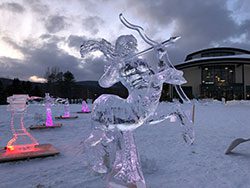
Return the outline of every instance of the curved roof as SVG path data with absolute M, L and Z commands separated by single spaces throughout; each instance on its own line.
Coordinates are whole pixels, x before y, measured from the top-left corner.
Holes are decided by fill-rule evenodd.
M 186 61 L 187 61 L 191 59 L 197 58 L 198 56 L 203 57 L 210 57 L 211 55 L 218 56 L 222 56 L 220 55 L 216 55 L 216 53 L 224 53 L 224 56 L 230 55 L 241 54 L 250 54 L 250 51 L 238 48 L 226 47 L 219 47 L 217 48 L 210 48 L 197 51 L 190 54 L 186 56 L 185 62 Z M 210 56 L 209 53 L 212 53 Z
M 188 55 L 183 63 L 174 66 L 177 68 L 181 68 L 179 69 L 185 68 L 203 65 L 214 64 L 223 64 L 221 63 L 230 64 L 250 64 L 250 51 L 237 48 L 225 47 L 221 47 L 217 48 L 211 48 L 205 49 L 192 53 Z
M 176 68 L 180 69 L 192 67 L 197 66 L 212 64 L 223 64 L 221 63 L 228 64 L 250 64 L 250 54 L 244 54 L 240 55 L 225 56 L 209 57 L 205 57 L 193 59 L 186 61 L 181 64 L 175 65 Z

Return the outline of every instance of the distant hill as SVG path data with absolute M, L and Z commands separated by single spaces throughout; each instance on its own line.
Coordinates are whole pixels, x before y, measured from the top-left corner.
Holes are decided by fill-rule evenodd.
M 103 88 L 99 85 L 98 81 L 79 81 L 75 83 L 78 85 L 79 85 L 87 87 L 93 87 L 101 89 L 105 89 Z M 120 82 L 115 84 L 110 88 L 122 89 L 126 89 Z
M 89 98 L 94 100 L 98 97 L 103 94 L 112 94 L 117 95 L 125 99 L 128 95 L 127 89 L 120 83 L 118 83 L 113 86 L 109 88 L 102 88 L 98 83 L 98 81 L 80 81 L 76 82 L 71 85 L 61 85 L 61 83 L 53 83 L 48 85 L 45 83 L 36 83 L 28 81 L 23 81 L 21 80 L 13 82 L 15 79 L 0 78 L 0 82 L 2 83 L 2 87 L 0 84 L 0 93 L 1 95 L 0 104 L 6 104 L 6 100 L 8 96 L 15 94 L 28 94 L 32 96 L 44 96 L 48 92 L 53 96 L 72 99 L 85 99 Z
M 102 88 L 98 83 L 98 81 L 78 81 L 71 84 L 57 82 L 48 84 L 44 83 L 36 83 L 28 81 L 24 81 L 15 79 L 15 81 L 11 79 L 5 78 L 0 78 L 0 82 L 3 84 L 0 84 L 0 104 L 6 104 L 6 100 L 8 96 L 15 94 L 27 94 L 31 96 L 39 96 L 44 97 L 46 93 L 50 93 L 51 96 L 64 98 L 75 99 L 92 99 L 94 100 L 103 94 L 110 94 L 117 95 L 123 98 L 127 98 L 128 94 L 128 91 L 120 82 L 115 84 L 109 88 Z M 161 100 L 169 100 L 169 89 L 168 84 L 164 84 L 162 96 Z
M 2 81 L 3 86 L 7 86 L 12 84 L 13 83 L 13 79 L 5 78 L 0 78 L 1 83 Z M 28 81 L 24 81 L 25 82 L 29 82 L 33 85 L 35 86 L 36 85 L 40 85 L 40 86 L 44 85 L 44 83 L 40 83 Z M 20 80 L 22 83 L 23 81 L 24 80 Z
M 0 80 L 4 86 L 11 85 L 13 81 L 12 79 L 4 78 L 0 78 Z
M 115 94 L 120 96 L 124 98 L 126 98 L 128 94 L 128 92 L 127 90 L 120 82 L 113 85 L 112 87 L 108 88 L 104 88 L 99 85 L 98 81 L 80 81 L 76 82 L 76 85 L 80 86 L 87 89 L 90 92 L 98 95 L 98 96 L 105 93 L 111 94 Z

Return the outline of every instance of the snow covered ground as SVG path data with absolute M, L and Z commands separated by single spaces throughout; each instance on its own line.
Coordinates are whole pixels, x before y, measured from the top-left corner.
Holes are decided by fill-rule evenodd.
M 146 125 L 137 129 L 135 132 L 136 140 L 142 163 L 142 168 L 148 188 L 205 188 L 209 187 L 214 188 L 232 188 L 239 187 L 244 188 L 250 187 L 250 142 L 244 143 L 240 145 L 235 149 L 235 153 L 231 155 L 225 155 L 224 152 L 232 140 L 238 137 L 250 138 L 250 103 L 243 101 L 239 102 L 235 101 L 225 105 L 220 102 L 208 101 L 203 102 L 196 102 L 195 126 L 196 138 L 195 144 L 191 146 L 186 145 L 181 138 L 180 129 L 177 123 L 171 123 L 167 121 L 154 125 Z M 92 172 L 88 168 L 84 166 L 83 155 L 84 152 L 81 143 L 90 133 L 90 114 L 78 114 L 79 118 L 74 120 L 59 120 L 63 123 L 63 127 L 49 130 L 36 130 L 32 131 L 32 135 L 41 143 L 50 143 L 60 150 L 60 155 L 52 157 L 7 163 L 0 164 L 0 188 L 13 188 L 17 187 L 28 188 L 46 188 L 50 187 L 54 188 L 101 188 L 105 187 L 103 178 Z M 5 146 L 7 142 L 11 137 L 10 126 L 10 113 L 6 111 L 6 106 L 0 106 L 0 146 Z M 28 111 L 25 117 L 25 126 L 28 127 L 34 123 L 34 113 L 44 113 L 44 107 L 35 104 L 28 107 Z M 52 108 L 53 116 L 62 115 L 63 111 L 63 106 L 56 106 Z M 77 114 L 74 112 L 80 111 L 82 105 L 70 105 L 72 116 Z M 168 103 L 161 103 L 158 110 L 163 111 L 168 107 Z

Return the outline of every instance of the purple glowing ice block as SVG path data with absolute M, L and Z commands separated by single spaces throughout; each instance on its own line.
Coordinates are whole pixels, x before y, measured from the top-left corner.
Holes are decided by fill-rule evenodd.
M 81 112 L 85 113 L 89 113 L 90 111 L 88 106 L 86 102 L 85 101 L 84 99 L 82 102 L 82 105 Z

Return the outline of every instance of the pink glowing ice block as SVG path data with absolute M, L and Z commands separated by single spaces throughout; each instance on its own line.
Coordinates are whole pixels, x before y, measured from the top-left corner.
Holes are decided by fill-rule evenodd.
M 83 100 L 82 103 L 82 112 L 90 112 L 89 108 L 86 102 Z

